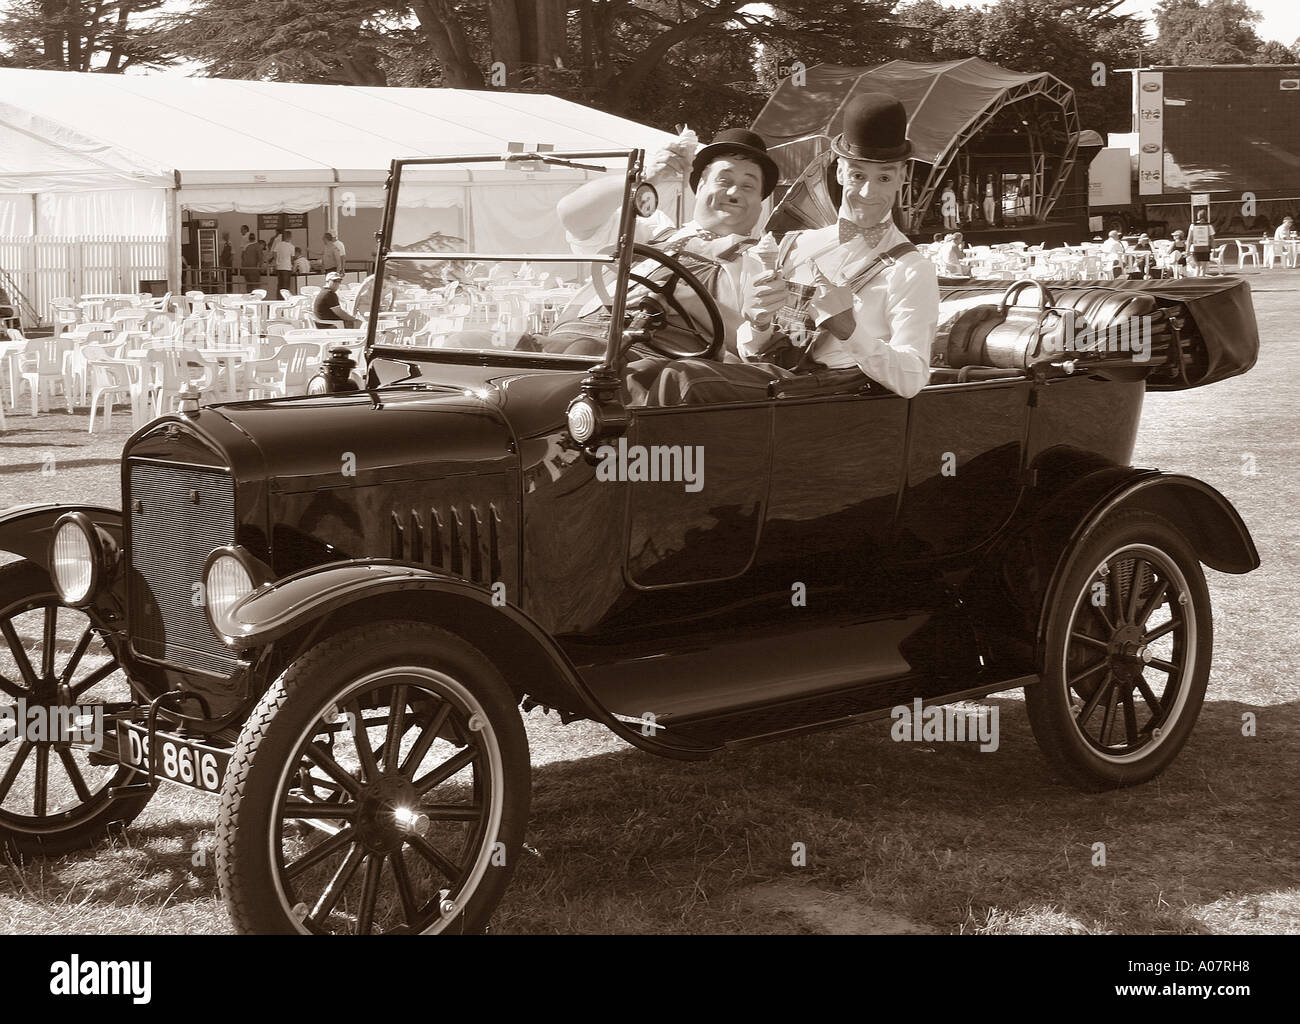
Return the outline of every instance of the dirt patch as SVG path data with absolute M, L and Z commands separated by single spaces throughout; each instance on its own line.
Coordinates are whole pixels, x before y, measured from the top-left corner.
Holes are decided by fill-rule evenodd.
M 933 934 L 935 930 L 926 925 L 864 903 L 852 896 L 821 891 L 810 885 L 798 882 L 774 882 L 755 887 L 742 896 L 742 903 L 755 912 L 763 914 L 779 914 L 791 916 L 815 933 L 835 935 L 860 935 Z

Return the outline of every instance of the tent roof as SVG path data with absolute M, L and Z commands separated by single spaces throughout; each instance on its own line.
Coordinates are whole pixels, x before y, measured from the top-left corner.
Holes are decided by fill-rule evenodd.
M 1045 72 L 1027 74 L 1008 71 L 977 57 L 946 62 L 920 63 L 896 60 L 873 67 L 852 67 L 822 63 L 806 70 L 803 82 L 795 84 L 793 77 L 782 80 L 752 126 L 771 147 L 815 135 L 836 136 L 842 129 L 843 106 L 857 93 L 878 91 L 892 94 L 904 104 L 909 117 L 908 136 L 914 147 L 913 159 L 934 164 L 966 126 L 990 108 L 1004 93 L 1021 86 L 1055 79 Z M 797 175 L 802 167 L 790 170 L 785 176 Z
M 673 138 L 665 132 L 549 95 L 485 91 L 291 84 L 160 75 L 136 76 L 0 69 L 0 191 L 47 191 L 91 188 L 262 183 L 326 184 L 385 180 L 391 158 L 505 152 L 508 142 L 552 144 L 556 149 L 660 148 Z

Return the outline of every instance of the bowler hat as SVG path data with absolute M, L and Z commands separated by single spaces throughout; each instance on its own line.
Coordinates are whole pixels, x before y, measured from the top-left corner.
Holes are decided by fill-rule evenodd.
M 850 159 L 883 162 L 905 159 L 912 153 L 912 146 L 907 137 L 907 113 L 902 103 L 888 93 L 871 92 L 859 94 L 851 99 L 845 108 L 842 133 L 832 141 L 831 147 L 836 156 Z
M 693 160 L 689 181 L 692 191 L 697 190 L 699 180 L 708 164 L 718 158 L 730 155 L 739 156 L 757 163 L 763 171 L 763 199 L 767 198 L 775 188 L 779 177 L 778 166 L 767 151 L 766 143 L 757 133 L 743 129 L 726 129 L 716 134 L 712 142 L 698 151 Z

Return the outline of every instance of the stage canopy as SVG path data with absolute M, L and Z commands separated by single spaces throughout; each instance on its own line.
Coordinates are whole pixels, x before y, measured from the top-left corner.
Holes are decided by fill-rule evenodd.
M 766 141 L 780 167 L 782 182 L 793 182 L 828 146 L 829 140 L 842 130 L 843 109 L 852 96 L 866 92 L 886 92 L 900 99 L 908 113 L 913 169 L 904 205 L 916 211 L 927 206 L 960 148 L 1014 104 L 1024 104 L 1022 117 L 1040 146 L 1034 157 L 1056 157 L 1055 177 L 1036 192 L 1045 201 L 1044 217 L 1063 185 L 1077 145 L 1078 121 L 1073 91 L 1061 80 L 1046 72 L 1022 73 L 1006 70 L 977 57 L 940 63 L 919 63 L 897 60 L 869 68 L 822 64 L 782 80 L 752 126 Z M 914 168 L 917 163 L 930 166 L 918 175 Z
M 548 95 L 442 89 L 376 88 L 255 82 L 162 75 L 136 76 L 0 69 L 0 235 L 159 235 L 169 233 L 166 218 L 171 201 L 195 212 L 300 213 L 342 200 L 359 206 L 379 206 L 391 158 L 506 152 L 509 143 L 548 144 L 557 149 L 661 148 L 672 136 L 643 125 Z M 530 174 L 528 182 L 560 192 L 574 175 L 558 169 Z M 502 208 L 509 211 L 508 191 L 524 187 L 522 172 L 501 170 Z M 470 181 L 469 172 L 452 164 L 435 176 L 450 186 Z M 493 172 L 474 172 L 476 181 Z

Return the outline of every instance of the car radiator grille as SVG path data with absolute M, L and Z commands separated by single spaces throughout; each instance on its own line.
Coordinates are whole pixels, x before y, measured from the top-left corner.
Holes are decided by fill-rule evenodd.
M 136 652 L 144 656 L 188 668 L 226 675 L 232 672 L 237 661 L 209 624 L 201 601 L 197 600 L 195 585 L 201 581 L 204 562 L 214 548 L 233 543 L 235 527 L 234 486 L 228 473 L 182 466 L 136 462 L 130 465 L 129 490 L 131 564 L 130 607 L 131 635 Z

